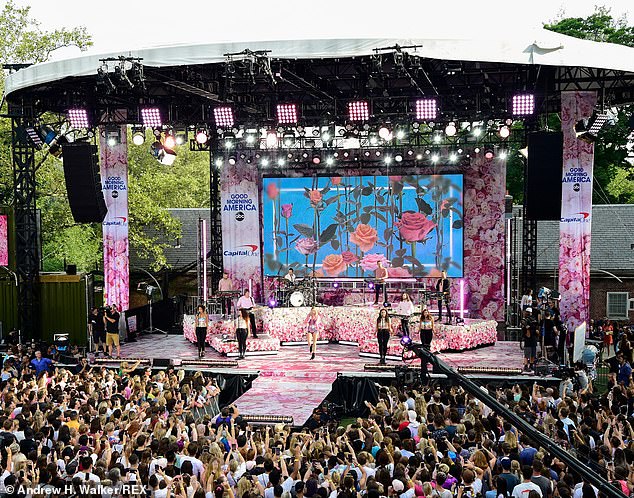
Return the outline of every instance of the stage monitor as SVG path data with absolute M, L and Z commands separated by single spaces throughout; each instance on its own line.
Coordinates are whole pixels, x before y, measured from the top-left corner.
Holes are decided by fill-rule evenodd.
M 460 173 L 447 175 L 263 178 L 263 210 L 264 272 L 266 276 L 283 276 L 291 266 L 298 276 L 315 275 L 319 277 L 373 277 L 379 260 L 388 268 L 390 278 L 438 276 L 441 269 L 446 269 L 449 277 L 463 277 L 463 177 Z

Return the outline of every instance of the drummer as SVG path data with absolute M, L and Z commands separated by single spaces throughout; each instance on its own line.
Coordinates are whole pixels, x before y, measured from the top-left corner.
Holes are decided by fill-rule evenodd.
M 288 281 L 291 285 L 295 285 L 296 281 L 296 276 L 294 272 L 293 268 L 289 268 L 287 273 L 284 277 L 284 279 Z

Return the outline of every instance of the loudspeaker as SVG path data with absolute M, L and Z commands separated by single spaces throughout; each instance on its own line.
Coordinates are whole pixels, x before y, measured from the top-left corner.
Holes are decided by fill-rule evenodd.
M 563 153 L 563 136 L 561 132 L 536 132 L 528 134 L 528 162 L 526 184 L 526 195 L 524 201 L 526 218 L 534 220 L 560 220 L 561 212 Z
M 85 142 L 63 144 L 63 162 L 67 193 L 72 214 L 75 221 L 81 223 L 87 223 L 102 222 L 107 214 L 107 209 L 103 195 L 99 169 L 99 163 L 96 146 Z
M 171 359 L 169 358 L 155 358 L 152 360 L 152 364 L 153 368 L 166 368 L 171 366 Z

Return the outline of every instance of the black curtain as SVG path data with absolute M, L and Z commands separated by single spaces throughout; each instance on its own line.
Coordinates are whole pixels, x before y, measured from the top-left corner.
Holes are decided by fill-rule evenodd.
M 251 388 L 252 381 L 258 376 L 256 375 L 251 375 L 249 376 L 233 374 L 217 374 L 215 376 L 217 383 L 221 390 L 218 400 L 219 405 L 221 408 L 232 403 L 248 390 Z
M 379 391 L 374 381 L 368 378 L 352 377 L 347 377 L 339 376 L 333 384 L 332 391 L 328 396 L 327 400 L 341 408 L 341 410 L 347 417 L 368 417 L 369 411 L 364 402 L 369 401 L 373 404 L 377 404 Z

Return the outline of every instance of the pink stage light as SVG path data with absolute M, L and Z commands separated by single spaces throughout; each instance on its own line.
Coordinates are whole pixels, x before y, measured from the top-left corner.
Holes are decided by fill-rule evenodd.
M 155 107 L 148 107 L 146 108 L 141 108 L 141 118 L 143 126 L 153 128 L 162 126 L 162 119 L 160 109 Z
M 298 121 L 298 112 L 297 105 L 293 103 L 288 104 L 277 104 L 277 120 L 279 124 L 296 124 Z
M 68 118 L 70 122 L 71 127 L 76 129 L 89 128 L 90 126 L 90 121 L 87 109 L 81 108 L 74 108 L 68 110 Z
M 167 133 L 165 137 L 164 142 L 164 146 L 168 148 L 173 150 L 175 148 L 176 144 L 176 140 L 174 136 L 170 133 Z
M 512 97 L 512 114 L 518 116 L 533 115 L 535 108 L 535 98 L 533 94 L 517 94 Z
M 460 317 L 463 321 L 464 320 L 465 308 L 465 285 L 464 278 L 460 280 Z
M 235 121 L 232 107 L 226 106 L 222 107 L 218 107 L 214 108 L 214 118 L 216 126 L 222 128 L 229 128 L 233 126 Z
M 489 160 L 493 159 L 494 155 L 494 153 L 491 149 L 487 149 L 485 152 L 485 157 L 488 161 Z
M 354 101 L 348 103 L 348 113 L 350 121 L 368 121 L 370 116 L 369 109 L 369 105 L 367 101 Z
M 429 120 L 436 119 L 438 112 L 437 100 L 433 98 L 428 99 L 418 99 L 416 102 L 416 119 L 421 120 Z

